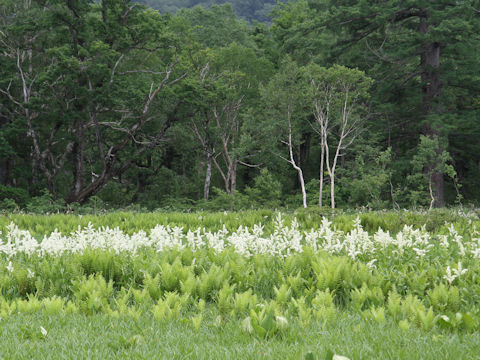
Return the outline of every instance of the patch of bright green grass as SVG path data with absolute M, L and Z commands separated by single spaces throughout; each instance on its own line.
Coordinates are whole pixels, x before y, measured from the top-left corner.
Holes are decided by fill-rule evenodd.
M 274 227 L 274 222 L 277 216 L 277 212 L 273 210 L 249 210 L 237 212 L 204 212 L 184 213 L 178 212 L 164 213 L 158 212 L 146 213 L 124 212 L 114 212 L 98 215 L 55 214 L 48 215 L 30 214 L 0 214 L 0 231 L 5 233 L 8 225 L 13 222 L 21 229 L 28 230 L 36 237 L 40 239 L 45 235 L 57 230 L 65 235 L 77 230 L 79 226 L 83 228 L 90 223 L 96 228 L 104 227 L 119 228 L 124 232 L 130 234 L 143 230 L 147 232 L 158 224 L 182 227 L 186 231 L 204 227 L 207 231 L 217 231 L 225 227 L 230 231 L 235 231 L 241 226 L 252 228 L 254 224 L 263 224 L 268 234 Z M 437 209 L 427 212 L 402 210 L 401 211 L 345 212 L 340 210 L 333 212 L 328 209 L 313 207 L 282 213 L 285 224 L 289 225 L 295 217 L 298 221 L 301 230 L 315 229 L 319 227 L 324 216 L 328 217 L 336 228 L 343 231 L 350 231 L 353 227 L 354 221 L 358 216 L 364 229 L 371 233 L 381 229 L 395 233 L 399 231 L 407 224 L 417 228 L 425 226 L 427 231 L 434 233 L 446 233 L 448 225 L 452 222 L 457 229 L 470 228 L 475 225 L 480 228 L 480 222 L 475 212 L 470 212 L 467 217 L 457 210 Z
M 304 359 L 308 353 L 312 353 L 315 359 L 324 359 L 328 351 L 354 359 L 477 359 L 480 346 L 480 333 L 455 334 L 436 332 L 423 332 L 415 328 L 403 330 L 396 325 L 388 322 L 384 325 L 362 320 L 359 316 L 344 313 L 335 323 L 325 326 L 317 322 L 303 329 L 299 324 L 293 324 L 286 333 L 268 340 L 260 340 L 241 331 L 238 321 L 228 321 L 219 327 L 214 326 L 212 321 L 203 322 L 198 332 L 186 321 L 173 321 L 166 323 L 156 323 L 151 316 L 143 316 L 136 320 L 129 318 L 115 318 L 105 315 L 82 315 L 50 316 L 37 313 L 30 315 L 15 315 L 0 320 L 0 358 L 5 359 L 275 359 Z M 42 334 L 42 327 L 47 331 L 46 335 Z

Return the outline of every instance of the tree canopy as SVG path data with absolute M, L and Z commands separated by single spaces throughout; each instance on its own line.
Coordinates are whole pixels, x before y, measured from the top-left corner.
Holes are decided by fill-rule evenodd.
M 324 203 L 329 192 L 331 207 L 443 206 L 463 202 L 479 203 L 480 101 L 480 5 L 477 0 L 424 2 L 321 0 L 280 3 L 252 1 L 227 4 L 221 2 L 167 1 L 81 0 L 68 1 L 52 0 L 21 1 L 5 0 L 0 3 L 0 207 L 25 207 L 41 198 L 68 204 L 85 204 L 94 199 L 113 207 L 135 203 L 144 208 L 241 208 L 271 204 L 296 207 Z M 267 8 L 272 15 L 271 21 L 264 17 Z

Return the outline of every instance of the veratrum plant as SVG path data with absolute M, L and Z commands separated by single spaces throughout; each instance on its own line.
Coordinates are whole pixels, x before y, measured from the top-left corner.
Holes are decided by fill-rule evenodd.
M 250 316 L 244 319 L 241 324 L 243 330 L 260 338 L 270 338 L 279 332 L 284 331 L 288 326 L 288 321 L 283 315 L 275 315 L 274 306 L 270 305 L 259 304 L 255 309 L 250 309 Z

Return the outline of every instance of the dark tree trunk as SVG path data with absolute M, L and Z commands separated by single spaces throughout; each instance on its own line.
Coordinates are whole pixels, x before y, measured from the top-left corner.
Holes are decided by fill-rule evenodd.
M 178 120 L 177 115 L 182 101 L 179 99 L 173 111 L 169 116 L 164 124 L 153 139 L 149 143 L 142 146 L 135 151 L 131 156 L 131 158 L 121 163 L 119 162 L 117 154 L 125 148 L 129 142 L 128 136 L 122 143 L 112 147 L 109 150 L 102 160 L 103 166 L 102 172 L 90 184 L 79 191 L 75 196 L 65 198 L 67 203 L 75 202 L 82 203 L 86 201 L 104 187 L 111 178 L 116 176 L 120 176 L 133 165 L 134 165 L 136 160 L 146 152 L 154 148 L 164 138 L 167 131 L 170 128 L 174 121 Z
M 425 119 L 424 132 L 426 136 L 433 138 L 439 136 L 439 128 L 433 125 L 431 121 L 428 117 L 433 114 L 441 112 L 440 100 L 442 85 L 440 78 L 440 57 L 441 45 L 436 42 L 426 42 L 422 45 L 421 52 L 421 60 L 422 76 L 421 74 L 423 98 L 422 111 Z M 444 194 L 444 180 L 443 173 L 434 170 L 432 178 L 433 191 L 435 199 L 434 207 L 442 207 L 445 205 Z M 420 21 L 420 27 L 419 29 L 422 34 L 427 34 L 429 30 L 429 15 L 426 9 L 424 9 Z M 441 142 L 439 142 L 439 146 L 436 151 L 439 156 L 442 153 Z M 437 166 L 437 164 L 431 164 L 431 168 L 425 170 L 428 171 Z
M 3 161 L 0 161 L 0 184 L 3 185 L 8 185 L 9 179 L 9 171 L 10 173 L 9 161 L 7 160 Z
M 299 155 L 299 166 L 303 166 L 307 163 L 310 152 L 310 148 L 312 136 L 310 133 L 306 133 L 302 134 L 302 143 L 300 144 Z

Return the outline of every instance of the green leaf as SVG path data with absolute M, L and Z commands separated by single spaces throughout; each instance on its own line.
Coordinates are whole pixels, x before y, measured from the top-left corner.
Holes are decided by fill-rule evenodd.
M 269 312 L 260 324 L 262 328 L 263 328 L 269 333 L 274 331 L 275 327 L 275 321 L 273 315 Z
M 267 334 L 267 331 L 262 327 L 256 324 L 252 324 L 252 326 L 255 331 L 256 335 L 262 338 L 265 338 Z
M 331 349 L 328 349 L 325 357 L 325 360 L 333 360 L 334 354 Z

